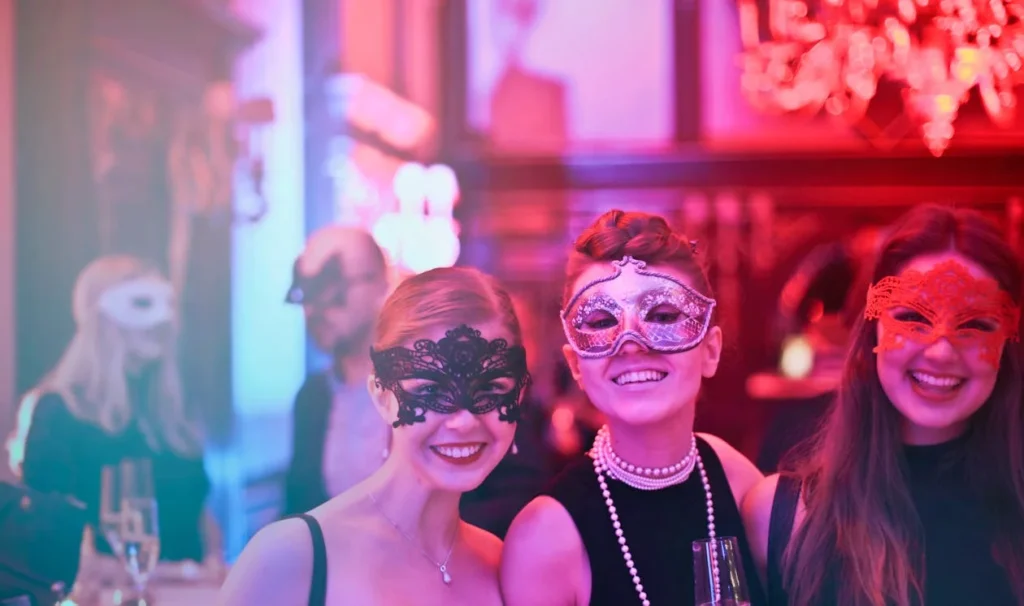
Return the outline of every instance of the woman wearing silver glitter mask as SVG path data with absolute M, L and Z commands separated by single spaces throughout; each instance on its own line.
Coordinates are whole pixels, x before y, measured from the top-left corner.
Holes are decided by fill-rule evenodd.
M 694 407 L 702 381 L 715 375 L 722 349 L 722 331 L 713 322 L 715 302 L 693 243 L 671 229 L 663 218 L 648 214 L 611 211 L 602 216 L 577 239 L 568 262 L 562 319 L 568 343 L 563 350 L 574 377 L 607 420 L 590 452 L 568 465 L 545 494 L 534 500 L 518 515 L 506 537 L 501 566 L 501 590 L 508 606 L 629 605 L 695 604 L 692 542 L 706 538 L 737 536 L 753 604 L 764 603 L 736 504 L 762 476 L 752 463 L 720 439 L 693 432 Z
M 470 268 L 439 268 L 402 281 L 383 305 L 371 355 L 374 370 L 367 385 L 379 413 L 394 427 L 391 452 L 384 464 L 369 478 L 297 519 L 287 519 L 262 529 L 247 546 L 221 591 L 221 605 L 323 606 L 327 604 L 380 605 L 431 604 L 489 606 L 501 604 L 496 574 L 502 542 L 495 536 L 460 519 L 459 497 L 479 486 L 512 447 L 523 394 L 529 379 L 520 326 L 508 294 L 493 278 Z

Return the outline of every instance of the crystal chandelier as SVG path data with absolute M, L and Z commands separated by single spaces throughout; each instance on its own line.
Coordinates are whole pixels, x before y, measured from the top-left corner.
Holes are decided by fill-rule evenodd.
M 769 0 L 767 23 L 772 38 L 762 42 L 759 11 L 755 0 L 739 0 L 740 31 L 743 44 L 741 87 L 751 104 L 765 112 L 817 114 L 821 109 L 854 123 L 862 119 L 883 78 L 901 85 L 904 111 L 919 126 L 924 143 L 935 156 L 940 156 L 949 145 L 957 112 L 975 87 L 991 121 L 1005 127 L 1014 121 L 1016 101 L 1014 86 L 1024 82 L 1024 0 L 817 0 L 813 6 L 801 0 Z

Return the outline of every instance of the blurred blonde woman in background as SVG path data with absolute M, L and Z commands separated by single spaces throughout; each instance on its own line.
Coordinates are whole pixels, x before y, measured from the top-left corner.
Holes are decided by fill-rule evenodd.
M 17 428 L 8 443 L 10 469 L 27 485 L 41 491 L 65 494 L 85 503 L 94 526 L 99 518 L 101 469 L 129 458 L 150 460 L 161 535 L 160 555 L 163 560 L 220 560 L 216 528 L 203 511 L 209 485 L 202 458 L 202 444 L 198 425 L 185 414 L 176 355 L 178 321 L 174 289 L 156 267 L 131 256 L 106 256 L 93 261 L 78 276 L 71 301 L 77 331 L 55 367 L 24 397 L 19 410 Z M 97 537 L 97 549 L 110 551 L 102 537 Z M 212 545 L 203 545 L 203 534 Z

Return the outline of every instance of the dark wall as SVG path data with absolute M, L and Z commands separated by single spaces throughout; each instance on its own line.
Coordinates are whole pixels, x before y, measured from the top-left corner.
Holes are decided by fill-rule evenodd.
M 343 8 L 338 0 L 303 0 L 303 58 L 305 106 L 305 196 L 304 205 L 306 234 L 308 235 L 332 221 L 334 217 L 333 186 L 324 169 L 328 157 L 330 140 L 338 127 L 330 118 L 325 91 L 325 80 L 341 66 L 340 26 L 341 22 L 340 12 Z M 327 358 L 307 337 L 306 354 L 307 369 L 312 372 L 326 364 Z
M 16 184 L 16 320 L 17 389 L 19 394 L 32 386 L 54 363 L 74 331 L 70 310 L 71 289 L 77 274 L 99 251 L 96 202 L 91 186 L 90 147 L 85 126 L 88 122 L 87 91 L 91 56 L 84 44 L 88 35 L 87 5 L 81 2 L 20 0 L 16 5 Z

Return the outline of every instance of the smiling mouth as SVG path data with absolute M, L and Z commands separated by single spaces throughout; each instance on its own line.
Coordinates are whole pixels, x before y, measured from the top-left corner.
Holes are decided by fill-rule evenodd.
M 956 376 L 930 373 L 923 371 L 911 370 L 908 373 L 912 386 L 920 393 L 927 395 L 949 396 L 957 392 L 967 382 L 966 378 Z
M 455 444 L 433 445 L 429 447 L 432 452 L 441 459 L 449 463 L 457 465 L 468 465 L 475 462 L 480 459 L 485 448 L 486 444 L 482 443 L 469 443 L 465 444 Z
M 628 371 L 617 376 L 613 380 L 616 384 L 621 386 L 635 384 L 654 383 L 659 382 L 667 376 L 666 372 L 650 369 L 648 370 Z

